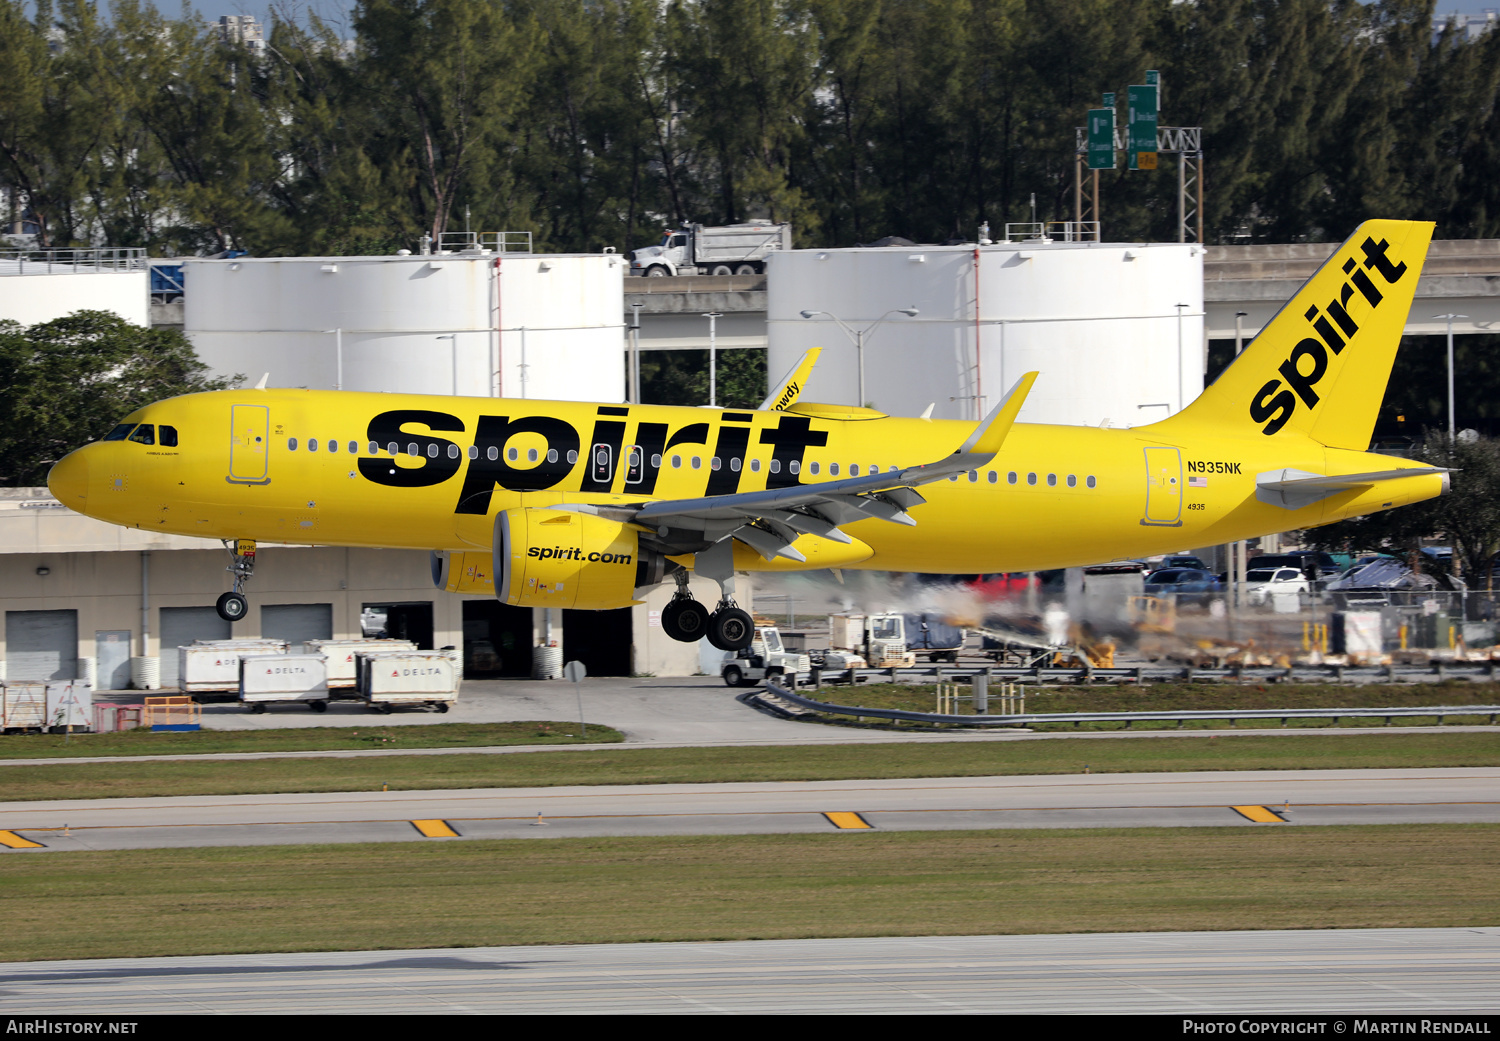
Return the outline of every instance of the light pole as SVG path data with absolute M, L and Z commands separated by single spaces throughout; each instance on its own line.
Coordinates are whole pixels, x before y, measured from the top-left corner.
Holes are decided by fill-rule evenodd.
M 1237 311 L 1235 314 L 1235 353 L 1236 357 L 1243 351 L 1243 318 L 1247 316 L 1247 312 Z
M 458 363 L 456 343 L 456 334 L 443 334 L 436 337 L 438 339 L 449 339 L 451 346 L 452 394 L 454 397 L 458 396 Z
M 644 304 L 644 300 L 637 300 L 630 303 L 632 310 L 630 371 L 629 369 L 629 390 L 631 403 L 640 405 L 640 377 L 639 354 L 640 311 Z
M 709 407 L 716 407 L 716 320 L 724 315 L 719 312 L 710 312 L 702 315 L 708 319 L 710 324 L 709 337 Z
M 865 403 L 865 371 L 863 353 L 864 340 L 866 335 L 889 316 L 898 312 L 912 318 L 921 312 L 914 306 L 889 310 L 873 321 L 857 330 L 852 328 L 831 312 L 816 310 L 804 310 L 799 313 L 805 319 L 811 319 L 819 315 L 826 316 L 838 325 L 856 346 L 858 367 L 858 399 L 855 404 L 862 407 Z
M 1445 319 L 1447 327 L 1447 380 L 1448 402 L 1448 433 L 1451 441 L 1455 436 L 1456 431 L 1455 414 L 1453 320 L 1467 318 L 1467 315 L 1449 313 L 1431 316 L 1435 319 Z

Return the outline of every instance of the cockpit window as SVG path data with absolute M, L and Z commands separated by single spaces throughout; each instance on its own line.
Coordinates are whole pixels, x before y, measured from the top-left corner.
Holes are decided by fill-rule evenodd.
M 178 435 L 175 427 L 168 425 L 161 425 L 159 429 L 159 444 L 164 447 L 177 447 L 178 443 Z
M 101 440 L 106 441 L 118 441 L 125 440 L 134 428 L 136 424 L 130 423 L 124 423 L 116 426 Z
M 140 424 L 130 436 L 129 441 L 145 445 L 155 445 L 155 429 L 153 425 L 149 424 Z

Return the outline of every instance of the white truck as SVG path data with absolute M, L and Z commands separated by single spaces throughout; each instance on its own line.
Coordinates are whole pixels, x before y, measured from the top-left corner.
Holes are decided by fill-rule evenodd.
M 811 672 L 811 660 L 809 655 L 786 651 L 778 630 L 771 625 L 757 625 L 750 645 L 732 657 L 726 658 L 721 667 L 721 675 L 727 685 L 732 687 L 752 685 L 770 677 L 774 679 L 790 674 L 805 677 Z
M 829 616 L 829 649 L 824 655 L 826 668 L 868 667 L 872 668 L 911 667 L 916 664 L 916 655 L 908 649 L 905 619 L 900 612 L 865 614 L 859 613 L 840 613 Z M 863 660 L 858 662 L 849 659 L 856 657 Z
M 631 274 L 649 277 L 664 277 L 684 275 L 747 275 L 763 273 L 767 254 L 792 249 L 792 231 L 789 223 L 760 222 L 716 227 L 684 223 L 681 229 L 665 231 L 659 244 L 632 251 Z

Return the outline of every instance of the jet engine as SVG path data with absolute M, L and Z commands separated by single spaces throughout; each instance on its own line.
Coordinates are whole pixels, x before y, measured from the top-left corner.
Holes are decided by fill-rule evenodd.
M 432 577 L 435 585 L 446 592 L 495 595 L 494 573 L 491 554 L 480 552 L 442 553 L 434 552 L 431 556 Z
M 589 514 L 541 508 L 503 510 L 495 519 L 493 564 L 495 594 L 500 600 L 514 606 L 571 608 L 597 610 L 615 609 L 638 602 L 633 595 L 636 588 L 660 582 L 665 562 L 661 555 L 639 546 L 639 530 L 628 524 Z

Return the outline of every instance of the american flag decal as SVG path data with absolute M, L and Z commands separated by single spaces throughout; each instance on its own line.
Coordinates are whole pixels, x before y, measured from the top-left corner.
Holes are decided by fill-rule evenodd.
M 1188 486 L 1206 488 L 1207 486 L 1207 478 L 1203 476 L 1193 476 L 1188 478 Z

